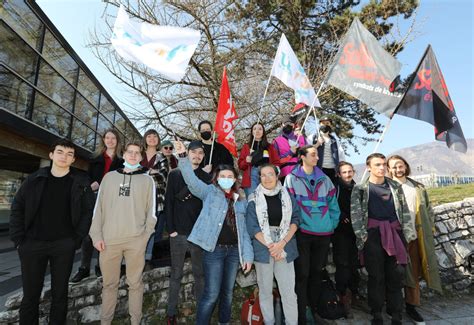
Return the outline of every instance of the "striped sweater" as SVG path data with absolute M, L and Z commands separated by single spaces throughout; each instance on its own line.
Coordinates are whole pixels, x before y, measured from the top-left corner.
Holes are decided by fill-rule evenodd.
M 306 174 L 301 166 L 297 166 L 285 179 L 285 186 L 291 195 L 293 195 L 301 209 L 300 227 L 300 231 L 308 234 L 322 236 L 331 235 L 337 226 L 339 221 L 340 211 L 337 200 L 335 188 L 331 181 L 318 167 L 314 167 L 313 173 L 309 175 Z

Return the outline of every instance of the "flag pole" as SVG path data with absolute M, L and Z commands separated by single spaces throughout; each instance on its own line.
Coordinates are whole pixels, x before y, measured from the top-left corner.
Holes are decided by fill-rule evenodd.
M 211 164 L 212 163 L 213 149 L 214 149 L 215 137 L 216 132 L 214 130 L 213 132 L 212 143 L 211 147 L 210 156 L 209 163 L 207 164 Z
M 317 124 L 317 120 L 314 105 L 324 85 L 324 81 L 323 81 L 318 89 L 318 90 L 313 101 L 302 125 L 300 130 L 301 130 L 302 133 L 304 129 L 304 127 L 312 111 L 314 112 L 315 117 L 315 121 Z M 298 144 L 299 138 L 301 135 L 300 133 L 297 137 L 296 141 Z
M 268 91 L 272 76 L 275 63 L 275 59 L 274 59 L 269 77 L 267 81 L 266 87 L 264 93 L 261 104 L 258 114 L 257 123 L 255 124 L 260 124 L 261 112 L 263 108 L 265 99 Z M 252 143 L 250 148 L 250 152 L 251 152 L 255 141 L 255 139 L 252 134 L 253 130 L 250 130 L 252 135 Z

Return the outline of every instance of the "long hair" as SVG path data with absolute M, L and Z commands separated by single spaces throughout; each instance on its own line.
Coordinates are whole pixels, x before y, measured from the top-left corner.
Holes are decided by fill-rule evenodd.
M 158 139 L 157 150 L 158 152 L 161 143 L 161 139 L 158 133 L 155 129 L 149 129 L 144 133 L 143 140 L 143 145 L 141 146 L 144 150 L 145 151 L 148 147 L 146 140 L 147 136 L 151 134 L 155 134 L 156 135 Z
M 114 157 L 122 158 L 122 143 L 121 139 L 120 134 L 116 129 L 107 129 L 100 138 L 100 141 L 96 149 L 94 157 L 97 157 L 101 155 L 105 152 L 107 148 L 104 141 L 105 138 L 108 133 L 111 133 L 115 135 L 117 144 L 115 148 Z
M 267 148 L 269 144 L 267 138 L 265 127 L 262 122 L 256 122 L 251 126 L 250 131 L 249 139 L 247 143 L 250 146 L 248 147 L 252 146 L 253 140 L 254 139 L 253 132 L 253 128 L 257 125 L 261 125 L 263 130 L 263 133 L 261 141 L 261 148 Z M 252 149 L 251 147 L 250 149 Z
M 238 173 L 233 166 L 226 164 L 219 164 L 213 173 L 212 179 L 211 181 L 214 185 L 218 186 L 218 184 L 217 180 L 220 172 L 226 170 L 232 171 L 233 175 L 234 175 L 235 181 L 232 187 L 231 188 L 231 192 L 233 193 L 237 193 L 239 188 L 238 179 Z
M 406 160 L 402 157 L 399 155 L 393 155 L 388 158 L 386 163 L 388 168 L 388 173 L 389 171 L 390 176 L 393 176 L 391 171 L 390 170 L 390 166 L 389 164 L 391 160 L 398 160 L 402 161 L 405 165 L 406 167 L 405 176 L 409 176 L 411 172 L 410 166 Z

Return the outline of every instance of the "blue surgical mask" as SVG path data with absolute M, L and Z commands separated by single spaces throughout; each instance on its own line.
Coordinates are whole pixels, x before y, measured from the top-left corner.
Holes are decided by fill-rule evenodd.
M 132 165 L 128 163 L 125 160 L 123 164 L 125 168 L 132 170 L 134 170 L 140 167 L 141 166 L 140 163 L 138 163 L 134 165 Z
M 222 189 L 227 190 L 231 189 L 231 188 L 235 182 L 235 180 L 230 178 L 218 178 L 218 184 Z

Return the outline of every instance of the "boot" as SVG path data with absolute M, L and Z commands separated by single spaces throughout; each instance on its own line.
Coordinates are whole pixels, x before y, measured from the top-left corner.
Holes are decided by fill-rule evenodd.
M 346 289 L 345 293 L 342 295 L 340 295 L 340 300 L 344 308 L 344 311 L 347 319 L 352 319 L 355 317 L 354 316 L 351 309 L 352 301 L 352 294 L 350 290 L 348 289 Z

